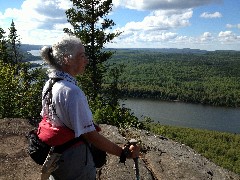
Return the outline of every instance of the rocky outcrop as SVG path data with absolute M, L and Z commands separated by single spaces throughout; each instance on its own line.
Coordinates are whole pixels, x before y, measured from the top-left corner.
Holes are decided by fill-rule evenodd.
M 149 180 L 153 179 L 164 180 L 205 180 L 209 179 L 214 180 L 240 180 L 240 176 L 218 166 L 199 154 L 189 147 L 183 144 L 178 143 L 164 137 L 155 135 L 143 130 L 131 129 L 119 130 L 115 127 L 107 125 L 101 125 L 103 135 L 115 142 L 119 144 L 124 144 L 128 140 L 134 138 L 140 141 L 142 146 L 143 152 L 139 159 L 140 179 L 143 180 Z M 99 179 L 135 179 L 134 168 L 134 164 L 133 160 L 129 159 L 127 160 L 126 165 L 120 164 L 118 162 L 118 158 L 114 156 L 109 155 L 107 165 L 100 170 L 100 174 Z
M 180 179 L 193 180 L 205 180 L 209 179 L 216 180 L 239 180 L 240 176 L 224 169 L 216 165 L 197 153 L 186 145 L 178 143 L 166 138 L 149 133 L 150 132 L 134 129 L 128 129 L 120 130 L 113 126 L 105 125 L 101 125 L 102 130 L 102 134 L 114 142 L 120 145 L 124 144 L 130 139 L 134 138 L 140 141 L 142 146 L 142 153 L 139 159 L 140 180 L 150 180 L 154 179 L 163 180 L 176 180 Z M 36 165 L 26 153 L 27 142 L 25 138 L 25 133 L 32 129 L 32 126 L 28 124 L 26 120 L 18 119 L 0 119 L 0 138 L 1 148 L 0 155 L 1 159 L 0 170 L 0 179 L 9 180 L 35 180 L 40 179 L 40 172 L 41 166 Z M 107 164 L 98 170 L 97 178 L 100 180 L 128 180 L 135 179 L 134 161 L 132 159 L 128 159 L 125 165 L 119 162 L 119 158 L 112 155 L 108 155 L 107 160 Z

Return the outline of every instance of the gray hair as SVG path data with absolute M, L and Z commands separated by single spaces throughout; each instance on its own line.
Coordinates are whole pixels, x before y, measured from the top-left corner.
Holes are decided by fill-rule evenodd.
M 66 35 L 57 43 L 52 46 L 53 47 L 45 46 L 43 47 L 40 52 L 41 56 L 45 62 L 47 62 L 48 65 L 56 69 L 61 69 L 62 65 L 66 64 L 65 63 L 65 59 L 66 57 L 69 61 L 70 60 L 75 57 L 80 48 L 83 48 L 83 46 L 80 39 L 75 36 L 71 35 Z

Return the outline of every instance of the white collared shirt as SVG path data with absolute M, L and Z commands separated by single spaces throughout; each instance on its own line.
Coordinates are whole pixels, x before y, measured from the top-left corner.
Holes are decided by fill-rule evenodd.
M 79 137 L 82 134 L 96 130 L 93 123 L 93 116 L 88 104 L 87 99 L 84 93 L 77 85 L 76 79 L 67 73 L 55 70 L 53 70 L 48 74 L 49 78 L 59 78 L 64 79 L 55 83 L 52 89 L 52 104 L 48 107 L 46 99 L 48 96 L 42 100 L 42 106 L 41 117 L 47 117 L 47 120 L 51 123 L 53 127 L 62 126 L 66 126 L 71 129 L 75 132 L 75 137 Z M 46 91 L 49 85 L 49 79 L 45 85 L 43 89 L 43 96 Z

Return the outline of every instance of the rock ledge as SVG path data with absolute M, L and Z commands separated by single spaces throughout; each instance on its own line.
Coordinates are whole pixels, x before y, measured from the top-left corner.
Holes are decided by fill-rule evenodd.
M 102 129 L 101 133 L 112 141 L 120 145 L 125 144 L 129 139 L 134 138 L 141 142 L 143 151 L 142 155 L 139 159 L 140 179 L 143 180 L 150 180 L 154 179 L 163 180 L 205 180 L 209 179 L 216 180 L 239 180 L 240 176 L 216 165 L 194 151 L 194 150 L 183 144 L 178 143 L 166 138 L 152 134 L 146 131 L 134 129 L 119 130 L 116 126 L 100 125 Z M 9 180 L 35 180 L 40 179 L 40 171 L 41 167 L 33 162 L 26 152 L 27 142 L 25 136 L 26 133 L 33 128 L 25 119 L 0 119 L 0 139 L 1 147 L 0 155 L 1 159 L 0 172 L 0 179 Z M 108 155 L 107 164 L 98 170 L 97 176 L 99 180 L 127 180 L 135 179 L 134 161 L 130 159 L 127 160 L 125 165 L 119 162 L 119 158 L 112 155 Z
M 116 127 L 107 125 L 101 125 L 103 135 L 107 137 L 114 142 L 121 144 L 126 143 L 126 140 L 133 138 L 137 139 L 141 142 L 143 151 L 141 158 L 139 158 L 139 163 L 141 180 L 147 179 L 146 180 L 156 179 L 161 180 L 205 180 L 209 179 L 214 180 L 240 180 L 240 176 L 216 165 L 187 146 L 163 137 L 161 136 L 157 136 L 153 134 L 143 130 L 134 129 L 120 130 L 120 134 Z M 126 166 L 118 163 L 118 158 L 109 154 L 108 158 L 108 162 L 106 166 L 102 168 L 101 173 L 100 179 L 133 179 L 135 178 L 133 166 L 134 162 L 130 159 L 127 160 Z

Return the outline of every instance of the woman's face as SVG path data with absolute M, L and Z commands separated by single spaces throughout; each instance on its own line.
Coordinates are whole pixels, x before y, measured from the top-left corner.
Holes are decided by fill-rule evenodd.
M 75 57 L 74 56 L 72 60 L 70 60 L 70 64 L 71 74 L 73 76 L 75 76 L 79 74 L 83 74 L 85 70 L 86 66 L 89 62 L 87 57 L 85 53 L 85 48 L 83 47 L 81 47 Z

